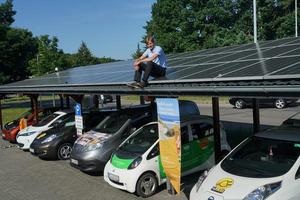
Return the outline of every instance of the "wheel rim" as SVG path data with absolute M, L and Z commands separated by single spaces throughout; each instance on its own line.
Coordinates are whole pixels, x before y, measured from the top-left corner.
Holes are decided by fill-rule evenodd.
M 68 159 L 70 156 L 70 152 L 71 154 L 72 148 L 70 146 L 66 145 L 64 147 L 63 145 L 60 149 L 59 153 L 61 158 L 66 159 Z
M 237 100 L 235 104 L 236 108 L 240 108 L 239 109 L 243 107 L 243 102 L 241 100 Z
M 141 183 L 141 191 L 146 195 L 148 195 L 154 192 L 156 187 L 156 185 L 155 178 L 152 176 L 151 175 L 144 177 L 144 178 Z
M 278 109 L 284 108 L 285 104 L 284 100 L 276 100 L 275 104 L 276 108 L 280 108 Z

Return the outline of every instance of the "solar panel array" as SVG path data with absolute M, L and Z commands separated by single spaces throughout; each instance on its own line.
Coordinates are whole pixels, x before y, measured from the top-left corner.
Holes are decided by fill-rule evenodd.
M 175 54 L 168 55 L 168 63 L 169 67 L 167 73 L 168 80 L 183 82 L 186 80 L 198 80 L 210 78 L 231 78 L 252 77 L 260 77 L 269 78 L 267 77 L 286 75 L 300 76 L 300 38 L 287 38 L 278 40 L 260 42 L 257 44 L 250 44 L 238 45 L 227 47 L 211 49 L 206 49 L 198 51 Z M 132 81 L 134 72 L 132 65 L 132 60 L 123 61 L 90 66 L 78 67 L 55 73 L 18 82 L 6 85 L 4 86 L 25 86 L 79 84 L 77 85 L 88 84 L 100 84 L 122 83 Z

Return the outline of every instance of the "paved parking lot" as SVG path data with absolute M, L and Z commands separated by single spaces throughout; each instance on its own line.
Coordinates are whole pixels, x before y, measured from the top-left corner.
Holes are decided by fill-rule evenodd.
M 0 140 L 0 199 L 7 200 L 93 200 L 97 199 L 106 200 L 111 200 L 128 199 L 126 200 L 143 199 L 133 194 L 110 187 L 103 179 L 103 175 L 89 175 L 71 167 L 68 161 L 45 161 L 33 156 L 28 152 L 24 152 L 18 149 L 12 144 L 6 141 Z M 171 199 L 186 200 L 188 199 L 191 188 L 195 183 L 200 173 L 196 173 L 182 179 L 182 185 L 183 190 L 180 195 L 173 196 L 168 194 L 165 187 L 161 187 L 159 192 L 148 199 L 151 200 L 167 200 Z M 282 121 L 300 110 L 300 107 L 293 107 L 282 110 L 272 109 L 261 109 L 261 120 L 262 124 L 279 125 Z M 240 110 L 234 109 L 230 106 L 221 107 L 220 114 L 221 120 L 236 121 L 252 123 L 252 110 L 248 109 Z M 211 115 L 211 105 L 199 105 L 202 114 Z
M 71 167 L 68 161 L 46 161 L 33 156 L 28 152 L 23 152 L 10 143 L 1 139 L 0 140 L 0 199 L 7 200 L 93 200 L 97 199 L 106 200 L 119 200 L 128 199 L 126 200 L 142 199 L 133 194 L 119 190 L 112 187 L 105 182 L 102 175 L 89 175 Z M 167 200 L 171 199 L 186 200 L 190 190 L 196 179 L 199 175 L 187 177 L 192 180 L 187 182 L 187 178 L 183 179 L 185 190 L 179 195 L 175 196 L 169 195 L 163 186 L 158 193 L 147 199 L 152 200 L 153 199 Z

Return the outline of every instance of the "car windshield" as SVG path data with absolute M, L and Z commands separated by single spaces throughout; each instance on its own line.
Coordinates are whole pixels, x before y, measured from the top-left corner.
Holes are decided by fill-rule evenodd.
M 107 117 L 98 124 L 94 130 L 94 131 L 109 134 L 113 134 L 117 132 L 125 123 L 130 117 L 126 114 L 114 113 Z
M 121 146 L 120 147 L 119 149 L 123 151 L 135 153 L 142 154 L 150 148 L 158 139 L 158 125 L 156 124 L 152 124 L 144 126 L 140 129 Z
M 52 113 L 54 114 L 48 115 L 48 116 L 44 118 L 35 125 L 37 127 L 43 126 L 47 124 L 53 120 L 60 115 L 58 114 Z
M 221 164 L 222 169 L 230 173 L 240 176 L 256 178 L 263 178 L 280 176 L 288 172 L 298 158 L 300 151 L 300 143 L 269 139 L 254 136 L 248 139 L 227 157 Z

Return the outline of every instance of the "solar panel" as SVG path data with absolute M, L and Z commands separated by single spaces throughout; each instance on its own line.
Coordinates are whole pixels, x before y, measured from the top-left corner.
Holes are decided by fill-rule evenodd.
M 270 41 L 263 41 L 256 44 L 251 43 L 247 44 L 230 46 L 212 49 L 204 49 L 197 51 L 174 54 L 167 55 L 168 59 L 167 82 L 177 83 L 175 82 L 196 81 L 214 78 L 214 82 L 220 78 L 226 78 L 230 80 L 235 80 L 243 77 L 250 78 L 262 77 L 266 79 L 273 76 L 278 76 L 291 75 L 300 77 L 300 38 L 287 38 L 283 39 Z M 26 86 L 59 85 L 73 85 L 88 84 L 95 85 L 119 83 L 124 84 L 133 80 L 134 72 L 131 59 L 126 61 L 122 61 L 82 67 L 78 67 L 43 76 L 5 85 L 0 87 L 0 93 L 2 87 L 15 86 L 21 87 Z

